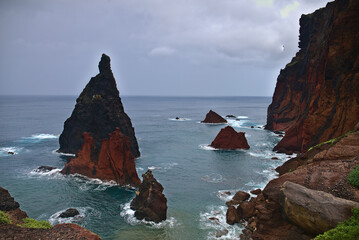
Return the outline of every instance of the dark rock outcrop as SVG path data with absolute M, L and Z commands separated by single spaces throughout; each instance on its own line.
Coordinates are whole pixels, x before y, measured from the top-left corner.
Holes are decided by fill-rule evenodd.
M 211 110 L 206 114 L 206 115 L 205 119 L 202 121 L 200 122 L 205 123 L 209 123 L 216 124 L 223 123 L 227 123 L 227 120 L 226 120 L 218 114 L 215 112 Z
M 316 191 L 291 182 L 285 182 L 280 191 L 280 202 L 282 211 L 290 222 L 298 226 L 309 234 L 313 234 L 317 235 L 336 227 L 338 223 L 342 222 L 349 218 L 352 214 L 351 210 L 355 207 L 359 208 L 359 203 L 357 202 L 335 197 L 331 194 L 320 191 Z
M 49 229 L 28 228 L 20 226 L 23 222 L 23 218 L 24 219 L 28 217 L 26 213 L 19 208 L 19 204 L 13 199 L 7 190 L 0 187 L 0 210 L 5 212 L 11 221 L 11 223 L 0 223 L 0 239 L 40 239 L 44 240 L 63 239 L 70 239 L 93 240 L 101 240 L 101 238 L 96 234 L 76 224 L 58 224 Z
M 353 129 L 359 118 L 359 41 L 358 37 L 359 31 L 359 1 L 345 0 L 338 0 L 327 4 L 327 6 L 316 11 L 312 14 L 302 15 L 300 23 L 299 51 L 289 64 L 280 72 L 271 104 L 268 109 L 266 129 L 286 131 L 285 136 L 273 150 L 286 153 L 299 152 L 304 152 L 314 145 L 342 135 Z
M 57 168 L 49 166 L 41 166 L 39 167 L 34 171 L 39 172 L 49 172 Z
M 94 140 L 94 144 L 97 150 L 93 155 L 97 155 L 100 151 L 103 140 L 108 138 L 108 134 L 112 133 L 118 127 L 122 133 L 129 138 L 131 152 L 135 158 L 140 156 L 138 145 L 132 125 L 131 120 L 125 112 L 119 94 L 114 77 L 111 70 L 110 59 L 107 55 L 103 54 L 99 66 L 100 73 L 91 79 L 77 99 L 75 108 L 70 117 L 64 122 L 64 129 L 59 139 L 60 147 L 58 152 L 77 154 L 85 143 L 81 135 L 85 132 L 90 133 Z
M 210 145 L 212 147 L 218 149 L 232 150 L 239 149 L 249 149 L 250 147 L 245 137 L 245 133 L 243 132 L 236 132 L 231 126 L 227 126 L 221 130 L 213 141 Z
M 90 133 L 83 133 L 84 142 L 83 146 L 77 157 L 68 161 L 60 173 L 67 174 L 71 174 L 78 173 L 91 178 L 98 178 L 107 181 L 115 181 L 117 184 L 124 185 L 138 186 L 141 182 L 137 174 L 135 166 L 134 158 L 130 150 L 130 145 L 129 138 L 120 132 L 118 128 L 115 131 L 109 134 L 109 138 L 103 139 L 100 149 L 98 149 L 93 138 Z
M 67 218 L 76 216 L 80 214 L 78 210 L 74 208 L 70 208 L 60 214 L 59 217 L 62 218 Z
M 144 219 L 148 221 L 153 221 L 157 223 L 167 219 L 167 200 L 163 193 L 163 186 L 153 177 L 152 173 L 149 169 L 143 176 L 142 174 L 143 180 L 139 187 L 138 191 L 136 192 L 136 196 L 131 203 L 131 209 L 135 210 L 135 214 L 136 218 L 140 220 Z

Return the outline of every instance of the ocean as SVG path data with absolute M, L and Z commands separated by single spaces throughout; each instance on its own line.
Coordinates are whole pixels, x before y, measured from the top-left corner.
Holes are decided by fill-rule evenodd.
M 230 226 L 225 222 L 226 202 L 239 190 L 248 191 L 258 188 L 263 188 L 268 181 L 276 176 L 274 169 L 289 158 L 285 155 L 270 151 L 280 139 L 278 135 L 263 129 L 266 121 L 267 108 L 272 100 L 268 97 L 121 97 L 126 112 L 131 118 L 142 155 L 135 162 L 139 177 L 150 168 L 154 176 L 163 186 L 168 205 L 167 220 L 158 224 L 136 220 L 129 205 L 135 194 L 135 190 L 94 179 L 89 179 L 78 175 L 62 176 L 59 172 L 65 164 L 68 157 L 55 152 L 59 147 L 58 138 L 63 129 L 63 123 L 71 114 L 76 102 L 76 96 L 0 96 L 0 186 L 6 188 L 29 216 L 38 220 L 46 220 L 53 224 L 68 222 L 76 223 L 96 233 L 105 240 L 120 239 L 152 239 L 238 239 L 243 227 L 239 225 Z M 207 147 L 225 125 L 200 124 L 210 109 L 223 116 L 234 115 L 237 119 L 228 118 L 228 124 L 236 130 L 244 132 L 250 146 L 250 150 L 222 151 Z M 58 214 L 70 207 L 77 208 L 80 212 L 79 216 L 67 219 L 59 219 Z M 58 168 L 48 173 L 39 173 L 33 170 L 43 165 L 52 166 Z M 216 234 L 226 229 L 228 233 L 218 238 Z M 10 156 L 9 151 L 15 154 Z

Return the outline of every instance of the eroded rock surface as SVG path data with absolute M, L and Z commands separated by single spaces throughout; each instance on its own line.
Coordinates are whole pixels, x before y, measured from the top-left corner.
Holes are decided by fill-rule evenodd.
M 131 203 L 131 209 L 135 210 L 135 214 L 136 218 L 140 220 L 144 219 L 148 221 L 153 221 L 157 223 L 167 219 L 167 200 L 163 193 L 163 187 L 153 176 L 152 172 L 149 170 L 144 174 L 142 176 L 143 180 L 139 187 L 138 191 L 136 192 L 136 196 Z
M 220 131 L 216 137 L 210 145 L 212 147 L 218 149 L 230 150 L 241 149 L 249 149 L 250 147 L 245 137 L 245 133 L 243 132 L 237 132 L 230 126 L 228 126 L 224 128 L 220 130 Z

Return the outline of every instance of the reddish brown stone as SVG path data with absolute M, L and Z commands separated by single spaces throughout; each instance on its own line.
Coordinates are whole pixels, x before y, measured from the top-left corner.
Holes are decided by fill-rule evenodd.
M 242 149 L 249 149 L 250 147 L 245 137 L 245 133 L 243 132 L 236 132 L 232 127 L 228 126 L 227 126 L 220 131 L 210 146 L 217 149 L 225 149 L 229 150 Z
M 113 133 L 109 134 L 109 139 L 103 139 L 101 149 L 96 149 L 92 136 L 88 133 L 83 133 L 84 142 L 83 146 L 77 157 L 71 160 L 66 164 L 61 173 L 66 174 L 72 174 L 77 173 L 92 178 L 98 178 L 105 181 L 114 181 L 121 185 L 125 185 L 138 186 L 141 182 L 137 174 L 134 161 L 134 158 L 129 148 L 129 141 L 128 137 L 122 134 L 118 128 Z
M 163 186 L 153 177 L 152 173 L 149 169 L 145 174 L 142 175 L 144 181 L 140 185 L 138 191 L 136 192 L 136 196 L 131 203 L 131 209 L 135 210 L 135 217 L 140 220 L 144 219 L 148 221 L 153 221 L 157 223 L 166 220 L 167 216 L 167 200 L 163 193 Z
M 211 110 L 206 114 L 206 115 L 205 119 L 202 121 L 200 122 L 205 123 L 227 123 L 227 120 L 226 120 L 215 112 Z
M 271 104 L 268 109 L 266 129 L 286 131 L 285 135 L 275 148 L 276 151 L 288 153 L 295 152 L 304 152 L 314 145 L 342 135 L 353 129 L 359 118 L 359 76 L 358 72 L 359 52 L 359 43 L 358 39 L 359 29 L 359 1 L 342 0 L 328 3 L 326 7 L 318 10 L 311 14 L 301 16 L 300 23 L 300 34 L 299 51 L 289 64 L 280 72 Z

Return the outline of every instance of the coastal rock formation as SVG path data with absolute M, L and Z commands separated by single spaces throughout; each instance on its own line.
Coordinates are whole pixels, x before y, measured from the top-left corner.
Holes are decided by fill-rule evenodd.
M 77 157 L 67 162 L 61 173 L 66 174 L 71 174 L 78 173 L 91 178 L 98 178 L 105 181 L 115 181 L 117 184 L 124 185 L 138 186 L 141 182 L 137 174 L 134 161 L 134 158 L 130 150 L 130 141 L 128 136 L 126 136 L 120 132 L 118 127 L 114 132 L 110 133 L 108 138 L 103 139 L 102 144 L 99 149 L 97 147 L 93 138 L 90 133 L 83 133 L 84 143 L 82 148 L 78 154 Z
M 261 193 L 255 198 L 251 198 L 248 202 L 254 202 L 256 211 L 254 216 L 248 219 L 248 224 L 241 239 L 298 239 L 312 239 L 315 235 L 299 225 L 293 224 L 285 219 L 282 214 L 283 198 L 281 195 L 281 190 L 284 183 L 289 181 L 313 190 L 324 192 L 338 198 L 359 202 L 359 190 L 348 183 L 347 178 L 349 174 L 355 167 L 359 165 L 359 129 L 340 138 L 332 143 L 325 144 L 318 146 L 303 154 L 286 162 L 283 166 L 277 169 L 281 173 L 279 177 L 270 181 Z M 297 193 L 290 198 L 294 199 L 299 199 L 301 195 Z M 315 206 L 312 202 L 309 207 Z M 336 218 L 335 214 L 334 212 L 332 218 Z M 323 207 L 327 208 L 327 203 Z
M 313 235 L 321 234 L 337 226 L 337 224 L 344 221 L 349 218 L 352 214 L 351 210 L 355 207 L 359 208 L 359 203 L 357 202 L 335 197 L 331 194 L 321 191 L 317 191 L 306 188 L 303 186 L 290 182 L 285 182 L 281 188 L 280 201 L 282 211 L 289 220 L 289 221 L 298 226 L 306 232 Z
M 201 123 L 210 123 L 214 124 L 223 123 L 227 123 L 227 120 L 226 120 L 218 114 L 215 112 L 211 110 L 206 114 L 205 120 L 204 118 L 203 122 L 202 120 Z
M 59 218 L 67 218 L 76 216 L 80 214 L 78 210 L 74 208 L 70 208 L 66 210 L 59 215 Z
M 249 149 L 250 147 L 245 137 L 245 133 L 243 132 L 236 132 L 231 126 L 227 126 L 227 127 L 221 129 L 220 131 L 214 140 L 210 145 L 212 147 L 218 149 L 232 150 L 239 149 Z
M 136 192 L 136 196 L 131 203 L 131 209 L 135 210 L 135 217 L 140 220 L 144 219 L 148 221 L 153 221 L 157 223 L 166 220 L 167 214 L 167 200 L 163 193 L 163 186 L 153 177 L 152 173 L 149 169 L 145 174 L 142 175 L 144 181 L 140 185 L 138 191 Z
M 63 239 L 70 239 L 93 240 L 101 240 L 101 238 L 96 234 L 76 224 L 58 224 L 49 229 L 43 229 L 22 227 L 23 219 L 28 217 L 26 213 L 19 208 L 19 204 L 13 199 L 6 189 L 0 188 L 0 210 L 4 212 L 11 222 L 9 223 L 0 223 L 0 239 L 40 239 L 44 240 Z
M 358 38 L 359 30 L 359 1 L 344 0 L 327 3 L 327 6 L 316 11 L 312 14 L 302 15 L 300 23 L 299 51 L 289 64 L 280 72 L 271 104 L 268 109 L 266 129 L 286 131 L 285 136 L 273 150 L 287 153 L 298 152 L 304 152 L 314 145 L 342 135 L 352 129 L 359 119 L 359 63 L 359 42 Z
M 81 135 L 85 132 L 90 133 L 94 140 L 94 145 L 97 152 L 91 153 L 98 156 L 103 140 L 107 138 L 109 134 L 115 131 L 118 126 L 121 132 L 129 138 L 131 152 L 135 158 L 140 156 L 138 145 L 132 125 L 131 120 L 125 112 L 119 94 L 113 74 L 111 70 L 110 59 L 107 55 L 103 54 L 99 66 L 99 74 L 92 78 L 86 86 L 76 101 L 76 105 L 70 117 L 64 122 L 64 129 L 59 139 L 60 147 L 58 152 L 77 154 L 85 143 Z

